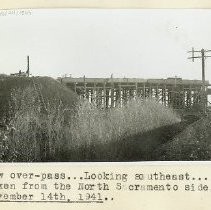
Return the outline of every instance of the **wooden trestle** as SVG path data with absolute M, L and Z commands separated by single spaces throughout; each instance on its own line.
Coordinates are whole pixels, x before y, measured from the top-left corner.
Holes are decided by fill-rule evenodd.
M 201 103 L 201 96 L 202 84 L 201 80 L 184 80 L 180 78 L 154 79 L 128 78 L 86 78 L 84 77 L 80 78 L 76 78 L 67 77 L 63 78 L 59 78 L 60 81 L 77 93 L 80 97 L 85 98 L 94 103 L 98 106 L 104 108 L 108 108 L 117 106 L 117 103 L 121 105 L 125 103 L 129 100 L 133 98 L 139 97 L 143 99 L 148 98 L 154 98 L 166 106 L 169 106 L 175 109 L 181 109 L 190 108 L 195 105 Z M 206 89 L 209 84 L 206 80 Z

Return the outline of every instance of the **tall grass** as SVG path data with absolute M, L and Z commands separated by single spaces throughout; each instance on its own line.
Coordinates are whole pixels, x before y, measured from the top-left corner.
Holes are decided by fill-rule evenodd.
M 165 107 L 156 101 L 152 99 L 145 100 L 139 99 L 131 99 L 128 103 L 121 107 L 119 106 L 115 108 L 111 109 L 99 109 L 94 105 L 86 101 L 82 101 L 79 103 L 77 112 L 75 116 L 75 121 L 73 124 L 73 129 L 72 129 L 74 138 L 80 144 L 86 143 L 90 144 L 99 143 L 108 143 L 112 141 L 116 141 L 120 140 L 124 137 L 146 132 L 159 127 L 176 123 L 180 121 L 180 118 L 169 108 Z
M 67 113 L 63 114 L 65 109 L 62 105 L 61 101 L 56 99 L 50 103 L 45 103 L 45 108 L 47 108 L 47 113 L 43 113 L 44 105 L 40 99 L 39 94 L 35 91 L 33 87 L 28 87 L 23 90 L 21 89 L 15 90 L 11 93 L 10 114 L 10 118 L 9 129 L 6 133 L 7 137 L 7 143 L 6 151 L 4 151 L 5 157 L 7 161 L 45 161 L 60 152 L 61 148 L 65 146 L 64 144 L 65 136 L 65 120 L 68 116 Z
M 100 160 L 102 156 L 102 151 L 106 154 L 105 148 L 109 151 L 109 145 L 114 142 L 121 142 L 124 138 L 149 131 L 163 126 L 173 124 L 181 121 L 171 109 L 165 107 L 154 100 L 140 100 L 142 99 L 131 100 L 124 106 L 111 109 L 101 109 L 85 100 L 78 101 L 77 108 L 73 114 L 71 109 L 63 105 L 61 101 L 56 99 L 49 101 L 45 101 L 46 112 L 43 112 L 43 101 L 40 101 L 39 95 L 31 86 L 22 90 L 14 90 L 11 95 L 10 120 L 9 129 L 5 132 L 7 137 L 4 141 L 0 138 L 2 145 L 0 160 L 5 161 L 62 161 L 99 159 Z M 114 151 L 107 160 L 114 160 L 116 155 Z M 115 151 L 122 150 L 117 147 Z

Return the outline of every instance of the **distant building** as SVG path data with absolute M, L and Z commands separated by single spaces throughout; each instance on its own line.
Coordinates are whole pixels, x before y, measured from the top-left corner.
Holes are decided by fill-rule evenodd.
M 20 69 L 18 73 L 13 73 L 9 75 L 14 76 L 27 77 L 28 75 L 28 73 L 26 72 L 22 72 Z

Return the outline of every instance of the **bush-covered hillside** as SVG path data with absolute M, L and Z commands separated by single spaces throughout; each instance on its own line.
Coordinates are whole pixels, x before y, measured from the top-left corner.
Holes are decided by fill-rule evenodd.
M 8 118 L 11 107 L 10 108 L 11 93 L 15 93 L 17 89 L 21 95 L 21 91 L 25 90 L 28 86 L 35 90 L 36 89 L 41 90 L 41 92 L 45 101 L 52 101 L 56 99 L 57 101 L 61 100 L 63 104 L 64 104 L 70 107 L 70 108 L 74 106 L 74 105 L 77 100 L 77 95 L 63 85 L 61 84 L 57 81 L 49 77 L 32 77 L 34 78 L 26 77 L 22 77 L 0 76 L 0 123 L 3 119 Z M 34 84 L 35 82 L 35 86 L 34 88 Z

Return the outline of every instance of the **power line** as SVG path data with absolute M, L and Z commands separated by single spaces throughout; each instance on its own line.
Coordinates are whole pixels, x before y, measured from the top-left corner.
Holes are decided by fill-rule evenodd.
M 192 59 L 193 63 L 195 59 L 201 59 L 202 63 L 202 96 L 203 110 L 204 114 L 206 114 L 207 104 L 207 94 L 205 80 L 205 59 L 211 57 L 211 56 L 205 54 L 211 52 L 211 50 L 206 50 L 202 48 L 201 50 L 194 50 L 194 49 L 193 47 L 191 51 L 187 51 L 193 55 L 190 57 L 188 57 L 188 59 Z

